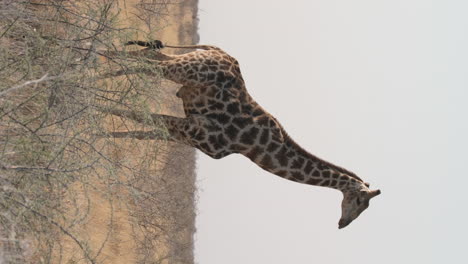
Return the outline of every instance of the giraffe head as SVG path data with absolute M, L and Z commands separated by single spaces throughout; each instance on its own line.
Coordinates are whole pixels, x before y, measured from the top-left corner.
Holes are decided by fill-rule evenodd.
M 380 190 L 371 190 L 368 188 L 370 184 L 366 183 L 359 188 L 355 190 L 344 190 L 343 193 L 344 197 L 342 203 L 342 215 L 339 221 L 339 229 L 343 228 L 350 224 L 354 220 L 366 209 L 368 208 L 370 199 L 380 194 Z

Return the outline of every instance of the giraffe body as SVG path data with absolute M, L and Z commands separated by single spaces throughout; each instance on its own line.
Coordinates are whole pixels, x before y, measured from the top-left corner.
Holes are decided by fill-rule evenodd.
M 211 46 L 192 46 L 203 49 L 194 51 L 181 55 L 166 55 L 150 48 L 145 49 L 138 53 L 155 60 L 164 77 L 182 85 L 176 95 L 182 99 L 186 118 L 180 118 L 154 114 L 153 118 L 163 120 L 169 131 L 172 140 L 184 143 L 197 148 L 212 158 L 218 159 L 234 153 L 242 154 L 250 159 L 262 168 L 285 179 L 307 184 L 327 187 L 337 189 L 343 192 L 344 196 L 342 204 L 342 216 L 339 223 L 340 228 L 345 227 L 361 214 L 368 206 L 371 198 L 381 193 L 377 190 L 371 191 L 368 185 L 353 173 L 320 159 L 306 151 L 290 138 L 277 120 L 253 100 L 246 90 L 237 60 L 219 48 Z M 111 110 L 112 114 L 129 118 L 141 122 L 135 114 L 119 110 Z M 163 47 L 162 42 L 157 42 L 158 47 Z
M 187 117 L 184 123 L 188 128 L 179 127 L 173 133 L 185 132 L 184 136 L 189 143 L 211 157 L 217 159 L 224 157 L 233 153 L 240 153 L 248 156 L 254 144 L 265 145 L 270 142 L 275 142 L 280 145 L 283 141 L 281 127 L 278 122 L 255 102 L 247 92 L 240 71 L 238 62 L 226 53 L 218 48 L 207 49 L 177 56 L 171 61 L 164 61 L 161 66 L 165 77 L 183 85 L 176 94 L 182 99 L 185 113 Z

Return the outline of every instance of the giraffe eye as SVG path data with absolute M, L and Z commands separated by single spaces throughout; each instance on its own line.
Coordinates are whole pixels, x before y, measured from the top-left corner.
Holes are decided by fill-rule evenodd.
M 359 206 L 361 203 L 360 199 L 358 197 L 356 200 L 357 205 Z

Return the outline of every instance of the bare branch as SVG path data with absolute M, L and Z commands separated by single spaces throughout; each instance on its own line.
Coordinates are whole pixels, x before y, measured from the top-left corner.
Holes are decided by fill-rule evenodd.
M 63 233 L 71 238 L 80 248 L 83 252 L 86 257 L 92 264 L 96 264 L 95 260 L 89 255 L 89 251 L 82 242 L 77 239 L 78 238 L 60 224 L 47 216 L 41 213 L 27 205 L 17 200 L 7 196 L 6 198 L 21 206 L 30 211 L 34 214 L 39 216 L 53 225 L 59 228 Z
M 44 81 L 55 79 L 57 77 L 51 76 L 53 77 L 48 77 L 48 72 L 41 77 L 41 78 L 34 80 L 27 81 L 22 84 L 12 87 L 0 92 L 0 97 L 5 95 L 9 93 L 22 88 L 30 85 L 33 84 L 36 86 L 40 83 Z
M 155 32 L 167 27 L 168 15 L 188 15 L 180 10 L 190 1 L 168 0 L 138 0 L 134 12 L 121 9 L 124 5 L 111 0 L 69 1 L 34 1 L 0 0 L 0 41 L 2 46 L 0 53 L 0 240 L 28 246 L 18 246 L 0 257 L 0 262 L 17 263 L 35 263 L 40 259 L 48 263 L 105 263 L 114 261 L 109 245 L 117 233 L 135 245 L 130 251 L 138 263 L 156 263 L 160 262 L 193 263 L 194 197 L 195 188 L 194 153 L 192 149 L 165 143 L 169 136 L 161 121 L 150 116 L 159 110 L 172 111 L 171 103 L 178 99 L 166 97 L 167 91 L 162 89 L 161 75 L 154 60 L 172 59 L 169 55 L 152 50 L 125 48 L 123 44 L 136 37 L 146 40 L 156 39 Z M 102 229 L 103 239 L 96 239 L 91 230 Z M 184 22 L 183 35 L 187 32 L 185 19 L 175 20 Z M 115 140 L 111 138 L 128 138 L 131 140 Z M 134 20 L 139 26 L 127 23 Z

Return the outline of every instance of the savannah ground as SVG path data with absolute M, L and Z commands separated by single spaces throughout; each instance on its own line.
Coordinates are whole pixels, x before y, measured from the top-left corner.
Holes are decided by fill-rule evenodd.
M 197 1 L 182 0 L 164 1 L 130 0 L 108 1 L 76 1 L 34 0 L 20 2 L 12 0 L 0 3 L 0 172 L 0 263 L 193 263 L 193 234 L 195 230 L 195 151 L 191 148 L 162 141 L 105 138 L 106 132 L 156 129 L 164 133 L 165 128 L 150 120 L 144 126 L 104 114 L 99 107 L 128 109 L 145 113 L 155 112 L 183 116 L 180 102 L 174 95 L 178 86 L 159 77 L 155 68 L 142 60 L 118 59 L 102 56 L 101 50 L 122 50 L 124 42 L 133 39 L 159 39 L 172 44 L 193 44 L 198 42 L 197 27 Z M 140 75 L 128 75 L 114 79 L 98 80 L 99 74 L 135 66 L 146 67 L 155 72 L 156 78 Z

